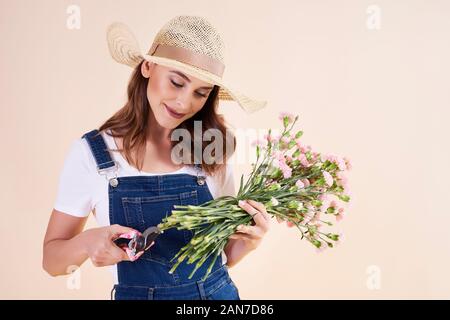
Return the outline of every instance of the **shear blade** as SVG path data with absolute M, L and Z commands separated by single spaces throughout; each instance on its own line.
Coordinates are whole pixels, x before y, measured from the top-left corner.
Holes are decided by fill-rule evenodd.
M 161 230 L 158 227 L 154 226 L 152 227 L 150 227 L 145 230 L 142 235 L 144 237 L 145 241 L 145 245 L 144 250 L 147 250 L 155 239 L 161 234 Z

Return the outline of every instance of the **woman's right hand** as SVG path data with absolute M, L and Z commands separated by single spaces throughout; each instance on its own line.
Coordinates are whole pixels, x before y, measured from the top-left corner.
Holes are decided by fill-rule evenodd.
M 84 231 L 85 245 L 85 250 L 95 267 L 99 267 L 117 264 L 118 262 L 125 261 L 130 261 L 130 259 L 124 250 L 115 245 L 114 240 L 124 233 L 135 231 L 134 229 L 116 224 L 110 226 L 95 228 Z

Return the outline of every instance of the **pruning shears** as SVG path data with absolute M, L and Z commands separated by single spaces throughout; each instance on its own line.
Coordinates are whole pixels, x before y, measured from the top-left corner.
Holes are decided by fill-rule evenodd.
M 136 230 L 126 233 L 122 234 L 116 239 L 114 241 L 115 244 L 126 252 L 131 261 L 137 260 L 143 253 L 145 251 L 151 247 L 155 239 L 163 232 L 157 226 L 153 226 L 148 228 L 142 233 Z

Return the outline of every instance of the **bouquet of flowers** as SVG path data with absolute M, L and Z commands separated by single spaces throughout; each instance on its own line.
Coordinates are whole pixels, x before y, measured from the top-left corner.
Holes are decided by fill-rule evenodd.
M 325 155 L 312 151 L 310 146 L 304 146 L 301 139 L 303 131 L 292 132 L 299 117 L 283 112 L 279 117 L 283 123 L 283 131 L 279 136 L 273 136 L 271 128 L 262 141 L 256 141 L 256 163 L 252 164 L 253 169 L 245 183 L 243 174 L 241 177 L 239 190 L 236 196 L 223 196 L 197 206 L 189 205 L 177 205 L 170 216 L 166 217 L 158 227 L 162 230 L 173 228 L 189 230 L 193 231 L 194 235 L 190 242 L 175 255 L 172 261 L 177 260 L 170 272 L 175 271 L 179 264 L 186 259 L 188 264 L 197 263 L 189 278 L 198 270 L 209 257 L 213 255 L 212 261 L 203 279 L 207 278 L 215 262 L 227 243 L 229 236 L 235 233 L 239 225 L 251 225 L 253 218 L 238 205 L 238 200 L 249 199 L 263 203 L 271 216 L 284 220 L 298 228 L 302 239 L 305 239 L 319 250 L 332 246 L 340 239 L 340 234 L 322 231 L 324 225 L 333 226 L 333 222 L 342 219 L 344 211 L 343 202 L 349 202 L 350 198 L 347 186 L 346 171 L 352 169 L 349 160 L 332 155 Z M 327 217 L 334 217 L 331 221 Z

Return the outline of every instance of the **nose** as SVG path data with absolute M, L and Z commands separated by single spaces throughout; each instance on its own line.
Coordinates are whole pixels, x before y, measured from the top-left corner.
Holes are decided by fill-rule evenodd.
M 188 90 L 187 90 L 182 93 L 179 94 L 176 101 L 176 105 L 178 105 L 178 112 L 185 113 L 189 110 L 190 106 L 190 99 Z

